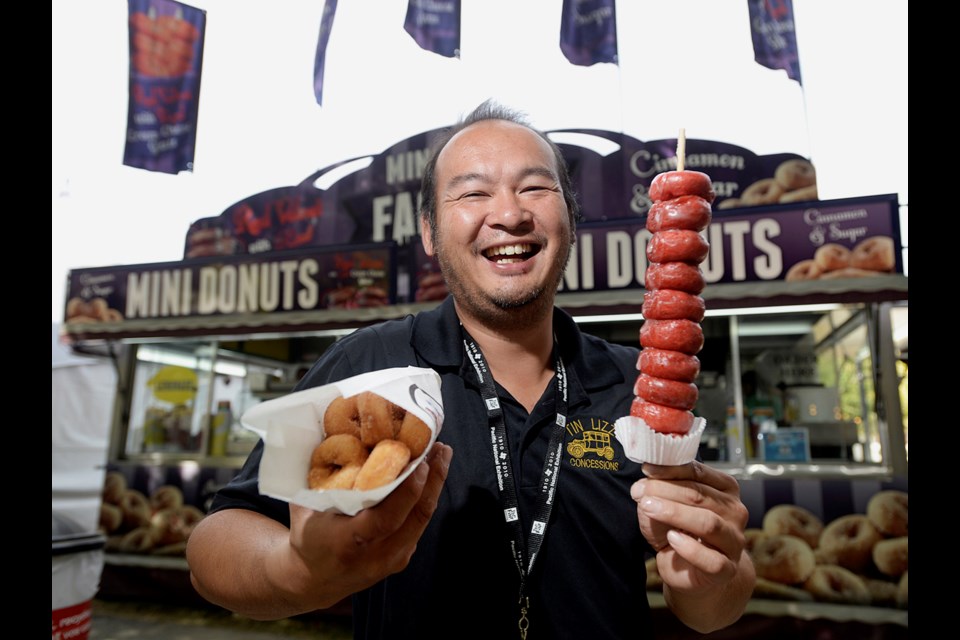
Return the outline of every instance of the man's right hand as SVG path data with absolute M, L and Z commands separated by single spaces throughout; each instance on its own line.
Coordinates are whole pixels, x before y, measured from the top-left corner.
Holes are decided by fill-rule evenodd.
M 227 509 L 208 515 L 195 528 L 188 541 L 187 554 L 193 587 L 207 600 L 246 617 L 259 620 L 275 620 L 326 608 L 406 567 L 424 530 L 435 511 L 449 468 L 452 450 L 447 444 L 435 443 L 423 462 L 384 501 L 353 516 L 318 511 L 290 504 L 291 529 L 264 515 L 243 509 Z
M 405 568 L 414 552 L 421 536 L 436 509 L 440 494 L 448 472 L 452 450 L 447 444 L 435 443 L 425 459 L 412 474 L 381 502 L 352 516 L 318 511 L 294 504 L 290 504 L 291 526 L 288 551 L 282 552 L 287 559 L 276 567 L 285 567 L 282 572 L 270 576 L 272 581 L 294 587 L 288 596 L 309 606 L 308 610 L 332 606 L 345 597 L 371 586 L 384 578 Z

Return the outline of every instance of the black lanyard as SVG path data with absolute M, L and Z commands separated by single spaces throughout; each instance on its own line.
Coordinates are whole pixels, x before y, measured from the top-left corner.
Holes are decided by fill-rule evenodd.
M 504 418 L 492 377 L 483 354 L 466 329 L 461 327 L 467 357 L 474 367 L 480 384 L 482 396 L 487 409 L 497 480 L 505 519 L 511 527 L 512 533 L 511 547 L 520 576 L 520 616 L 519 625 L 521 638 L 525 638 L 529 624 L 527 616 L 529 601 L 525 591 L 527 578 L 531 572 L 546 531 L 561 467 L 562 453 L 565 431 L 567 403 L 567 380 L 564 366 L 555 342 L 556 415 L 555 426 L 552 430 L 542 473 L 537 504 L 530 530 L 525 539 L 519 516 L 519 506 L 513 469 L 511 465 Z

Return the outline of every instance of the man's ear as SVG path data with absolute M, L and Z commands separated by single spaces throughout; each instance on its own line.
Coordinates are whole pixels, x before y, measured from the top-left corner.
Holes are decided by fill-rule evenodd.
M 433 257 L 435 255 L 431 230 L 428 222 L 426 216 L 420 214 L 420 230 L 423 248 L 427 256 Z

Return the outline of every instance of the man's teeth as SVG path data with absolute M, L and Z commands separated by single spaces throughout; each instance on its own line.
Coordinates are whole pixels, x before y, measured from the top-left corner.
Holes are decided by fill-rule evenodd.
M 518 258 L 513 258 L 510 256 L 518 256 L 531 251 L 531 245 L 527 244 L 516 244 L 512 245 L 502 246 L 491 249 L 487 252 L 487 257 L 499 263 L 508 263 L 522 261 Z

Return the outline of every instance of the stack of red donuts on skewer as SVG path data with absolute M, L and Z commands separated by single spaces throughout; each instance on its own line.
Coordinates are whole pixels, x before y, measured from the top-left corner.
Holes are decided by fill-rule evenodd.
M 701 233 L 710 223 L 712 216 L 711 206 L 716 195 L 709 177 L 702 172 L 682 170 L 682 162 L 678 162 L 678 170 L 659 173 L 653 180 L 648 192 L 653 202 L 645 225 L 652 234 L 646 249 L 648 264 L 645 277 L 646 291 L 642 308 L 644 319 L 640 332 L 641 352 L 636 366 L 640 372 L 634 387 L 635 398 L 631 408 L 631 415 L 641 418 L 650 428 L 660 433 L 684 435 L 690 431 L 694 422 L 693 410 L 698 399 L 698 389 L 695 382 L 700 370 L 700 362 L 696 354 L 703 348 L 704 336 L 700 323 L 705 314 L 705 304 L 701 295 L 706 283 L 699 266 L 708 254 L 709 244 Z

